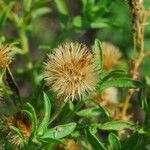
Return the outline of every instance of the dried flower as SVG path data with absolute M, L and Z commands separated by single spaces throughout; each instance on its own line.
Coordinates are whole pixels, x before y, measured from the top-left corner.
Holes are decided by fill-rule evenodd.
M 93 54 L 85 45 L 77 43 L 73 43 L 67 44 L 67 43 L 59 46 L 58 48 L 54 49 L 53 53 L 48 55 L 48 59 L 45 65 L 44 76 L 47 86 L 57 93 L 58 97 L 65 98 L 65 102 L 69 99 L 73 100 L 79 98 L 83 97 L 87 92 L 94 90 L 97 84 L 97 78 L 95 62 L 95 58 Z
M 104 68 L 105 70 L 109 70 L 115 68 L 118 63 L 118 62 L 122 55 L 120 50 L 116 47 L 110 43 L 106 42 L 102 42 L 102 46 L 104 61 Z
M 10 47 L 8 45 L 4 45 L 0 44 L 0 67 L 3 68 L 7 67 L 12 61 L 12 53 Z
M 15 116 L 11 117 L 5 117 L 4 119 L 7 126 L 6 131 L 4 132 L 8 132 L 8 136 L 7 137 L 10 143 L 16 147 L 20 148 L 23 147 L 24 144 L 22 140 L 19 136 L 19 135 L 9 130 L 10 125 L 11 126 L 14 126 L 20 130 L 23 135 L 25 139 L 29 139 L 30 135 L 31 135 L 32 127 L 31 122 L 26 117 L 19 113 L 18 112 Z

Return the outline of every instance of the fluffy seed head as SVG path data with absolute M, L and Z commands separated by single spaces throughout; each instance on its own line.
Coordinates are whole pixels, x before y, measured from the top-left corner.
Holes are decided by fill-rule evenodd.
M 118 63 L 118 62 L 122 55 L 120 50 L 118 50 L 120 49 L 110 43 L 106 42 L 102 42 L 102 46 L 104 61 L 104 69 L 107 70 L 113 69 Z
M 4 68 L 8 66 L 12 61 L 12 54 L 11 49 L 8 45 L 4 45 L 0 44 L 0 68 Z
M 48 55 L 48 58 L 46 63 L 45 64 L 44 72 L 44 76 L 47 86 L 55 92 L 57 93 L 58 97 L 62 99 L 63 97 L 66 101 L 69 99 L 73 100 L 79 98 L 79 99 L 83 96 L 88 92 L 94 90 L 96 86 L 98 80 L 97 79 L 96 69 L 95 62 L 95 58 L 93 54 L 85 45 L 77 43 L 73 43 L 67 44 L 68 43 L 58 46 L 58 48 L 54 49 L 53 53 Z

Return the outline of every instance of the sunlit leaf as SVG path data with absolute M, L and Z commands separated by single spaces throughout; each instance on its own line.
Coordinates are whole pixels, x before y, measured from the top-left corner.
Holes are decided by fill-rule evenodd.
M 76 127 L 76 123 L 71 123 L 67 124 L 61 125 L 55 127 L 51 129 L 48 129 L 45 133 L 41 138 L 46 138 L 59 139 L 65 137 L 70 134 L 74 131 Z

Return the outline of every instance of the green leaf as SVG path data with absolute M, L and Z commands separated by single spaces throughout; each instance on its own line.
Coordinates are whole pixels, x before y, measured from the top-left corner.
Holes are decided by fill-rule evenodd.
M 35 19 L 36 18 L 49 13 L 52 11 L 49 7 L 41 7 L 43 8 L 39 8 L 34 10 L 33 9 L 31 13 L 33 18 Z
M 72 20 L 74 26 L 80 28 L 82 27 L 82 20 L 81 16 L 77 16 L 73 18 L 73 22 Z
M 111 146 L 112 150 L 120 150 L 121 148 L 121 144 L 119 139 L 115 134 L 111 133 L 110 132 L 108 139 Z
M 30 12 L 32 1 L 33 0 L 23 0 L 23 4 L 24 10 L 28 12 L 29 10 Z
M 88 117 L 97 116 L 103 114 L 103 113 L 100 109 L 100 108 L 93 107 L 91 108 L 84 109 L 76 113 L 78 116 L 83 117 Z
M 142 88 L 143 86 L 143 84 L 141 82 L 133 80 L 129 78 L 116 78 L 103 82 L 99 83 L 99 86 L 97 88 L 98 92 L 101 92 L 108 88 L 113 87 L 118 87 L 131 88 L 135 88 L 133 89 L 138 88 Z
M 102 78 L 102 82 L 106 81 L 111 78 L 118 76 L 121 76 L 127 74 L 124 70 L 116 69 L 118 70 L 113 70 L 109 72 Z
M 26 110 L 22 110 L 22 112 L 26 114 L 29 118 L 31 120 L 32 126 L 32 131 L 31 136 L 34 136 L 34 134 L 36 131 L 36 124 L 33 114 Z
M 73 123 L 66 124 L 57 126 L 51 129 L 48 129 L 45 133 L 41 138 L 45 138 L 44 139 L 46 138 L 59 139 L 67 136 L 72 133 L 75 129 L 76 127 L 76 123 L 73 122 Z
M 14 2 L 12 2 L 6 6 L 2 11 L 1 9 L 0 16 L 0 27 L 1 29 L 4 25 L 6 21 L 10 11 L 11 11 L 12 7 L 14 4 Z
M 133 130 L 137 128 L 136 127 L 135 125 L 125 121 L 111 121 L 107 122 L 103 124 L 98 124 L 94 125 L 99 129 L 104 130 L 116 130 L 116 131 L 125 129 L 129 129 Z
M 60 14 L 61 25 L 62 29 L 66 30 L 68 23 L 68 10 L 66 4 L 64 0 L 55 0 L 55 1 L 58 11 Z
M 68 15 L 68 10 L 64 0 L 55 0 L 55 2 L 57 6 L 59 12 L 63 15 Z
M 47 128 L 49 123 L 51 111 L 51 104 L 49 99 L 47 95 L 45 95 L 47 94 L 43 92 L 44 104 L 44 116 L 43 121 L 42 119 L 40 126 L 39 124 L 38 133 L 39 136 L 43 135 Z
M 87 137 L 89 142 L 93 148 L 95 150 L 106 150 L 106 149 L 103 144 L 104 143 L 100 142 L 100 140 L 92 133 L 91 129 L 87 129 Z
M 95 21 L 95 22 L 90 23 L 90 27 L 93 29 L 102 28 L 108 27 L 110 25 L 106 22 Z
M 37 118 L 35 110 L 33 106 L 29 103 L 27 103 L 26 106 L 29 111 L 32 115 L 32 126 L 33 124 L 32 128 L 32 132 L 34 136 L 37 128 Z M 30 118 L 31 116 L 28 112 L 28 115 L 30 115 Z M 27 114 L 27 111 L 26 112 Z
M 150 77 L 146 76 L 145 78 L 146 82 L 146 83 L 150 88 Z
M 94 50 L 96 54 L 97 58 L 97 62 L 98 68 L 99 69 L 101 70 L 103 66 L 103 58 L 102 54 L 103 56 L 102 52 L 101 43 L 97 38 L 95 41 Z
M 146 95 L 147 97 L 146 89 L 143 88 L 143 90 L 142 88 L 138 94 L 138 97 L 139 103 L 143 110 L 147 112 L 148 113 L 150 113 L 150 108 L 149 104 L 147 100 L 147 99 Z

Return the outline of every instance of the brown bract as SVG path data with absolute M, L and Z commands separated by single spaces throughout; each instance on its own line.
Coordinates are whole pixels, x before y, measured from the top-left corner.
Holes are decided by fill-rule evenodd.
M 44 78 L 46 82 L 46 84 L 49 88 L 50 89 L 57 93 L 58 97 L 62 99 L 62 97 L 66 101 L 70 99 L 72 100 L 77 99 L 81 99 L 86 93 L 94 90 L 96 86 L 98 81 L 97 76 L 95 63 L 95 59 L 94 55 L 85 45 L 77 43 L 73 43 L 67 44 L 67 43 L 61 45 L 57 48 L 53 50 L 53 53 L 49 54 L 48 57 L 46 64 L 45 62 L 44 74 Z
M 12 54 L 11 49 L 8 45 L 4 45 L 0 44 L 0 68 L 4 68 L 8 66 L 12 61 Z

